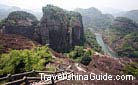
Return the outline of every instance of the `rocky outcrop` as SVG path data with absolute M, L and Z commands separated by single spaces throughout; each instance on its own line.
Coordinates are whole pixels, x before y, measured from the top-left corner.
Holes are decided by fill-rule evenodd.
M 38 22 L 35 16 L 29 13 L 22 11 L 17 11 L 10 13 L 9 16 L 5 19 L 3 27 L 3 32 L 7 34 L 13 34 L 22 35 L 31 39 L 35 39 L 34 35 L 35 33 L 35 29 Z
M 84 40 L 83 37 L 84 39 L 84 32 L 83 34 L 84 31 L 83 30 L 82 17 L 79 13 L 75 12 L 72 12 L 72 11 L 68 13 L 68 15 L 69 23 L 67 24 L 69 24 L 68 27 L 70 34 L 70 45 L 73 46 L 78 45 L 82 45 Z
M 68 12 L 60 8 L 54 6 L 48 5 L 45 7 L 43 7 L 43 16 L 40 23 L 41 23 L 40 33 L 41 35 L 42 40 L 42 44 L 47 44 L 45 43 L 49 44 L 50 47 L 57 51 L 64 52 L 68 51 L 72 47 L 76 45 L 80 45 L 83 44 L 83 31 L 82 18 L 80 14 L 75 12 Z
M 63 51 L 69 48 L 68 45 L 69 47 L 68 39 L 69 41 L 67 26 L 67 20 L 68 20 L 66 15 L 63 9 L 58 8 L 53 6 L 46 6 L 48 7 L 43 7 L 43 15 L 42 19 L 40 23 L 41 23 L 41 27 L 40 32 L 42 40 L 42 44 L 49 44 L 49 46 L 55 50 L 59 51 Z
M 21 11 L 17 11 L 10 13 L 8 17 L 4 22 L 5 23 L 3 26 L 3 32 L 7 34 L 13 34 L 22 35 L 31 39 L 35 40 L 44 45 L 47 44 L 53 49 L 59 52 L 66 52 L 70 50 L 70 49 L 76 45 L 82 45 L 84 40 L 83 38 L 84 34 L 83 33 L 83 29 L 82 18 L 80 14 L 75 12 L 69 12 L 55 6 L 48 5 L 45 7 L 43 7 L 43 16 L 40 22 L 38 22 L 35 16 L 29 13 Z

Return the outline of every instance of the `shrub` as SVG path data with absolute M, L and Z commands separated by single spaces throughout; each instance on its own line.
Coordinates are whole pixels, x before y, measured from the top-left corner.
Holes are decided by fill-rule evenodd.
M 92 59 L 90 58 L 92 57 L 85 56 L 83 58 L 82 56 L 81 62 L 82 64 L 87 65 L 89 64 Z
M 133 63 L 135 62 L 128 64 L 124 67 L 124 72 L 129 75 L 133 75 L 134 76 L 138 79 L 138 63 Z
M 138 51 L 135 51 L 131 53 L 130 56 L 130 57 L 137 58 L 138 58 Z
M 75 46 L 74 50 L 69 53 L 69 57 L 75 59 L 76 59 L 83 56 L 84 52 L 83 47 L 81 46 Z
M 92 58 L 88 56 L 92 56 L 93 54 L 92 50 L 86 50 L 85 52 L 82 46 L 75 46 L 74 50 L 71 51 L 68 55 L 70 58 L 77 62 L 79 62 L 85 65 L 88 65 L 90 63 L 91 59 Z
M 45 64 L 49 62 L 50 60 L 51 62 L 52 56 L 52 55 L 50 51 L 49 51 L 47 46 L 43 46 L 43 47 L 34 48 L 31 50 L 12 50 L 8 53 L 4 54 L 1 55 L 0 62 L 1 62 L 0 65 L 0 75 L 11 73 L 11 74 L 23 72 L 27 71 L 36 70 L 43 70 L 45 68 Z
M 88 50 L 84 52 L 83 56 L 92 56 L 93 54 L 92 50 Z

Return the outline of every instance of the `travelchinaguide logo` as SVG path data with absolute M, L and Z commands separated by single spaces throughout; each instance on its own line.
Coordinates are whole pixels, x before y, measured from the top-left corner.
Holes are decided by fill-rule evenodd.
M 109 80 L 133 80 L 136 78 L 134 76 L 130 75 L 112 75 L 106 74 L 108 73 L 102 74 L 102 73 L 98 75 L 94 73 L 90 73 L 89 75 L 82 75 L 77 73 L 77 74 L 65 72 L 61 72 L 63 73 L 60 73 L 56 75 L 52 74 L 51 76 L 51 74 L 39 73 L 41 77 L 41 81 L 48 80 L 58 80 L 56 79 L 61 80 L 106 80 L 104 81 Z

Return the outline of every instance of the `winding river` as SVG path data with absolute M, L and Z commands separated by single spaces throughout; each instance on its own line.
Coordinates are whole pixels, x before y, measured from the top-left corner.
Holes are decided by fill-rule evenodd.
M 104 54 L 114 57 L 116 57 L 116 53 L 115 52 L 110 49 L 112 48 L 108 48 L 110 47 L 106 44 L 104 42 L 102 38 L 102 35 L 98 33 L 95 33 L 96 37 L 96 39 L 98 43 L 102 48 L 102 49 L 104 52 Z

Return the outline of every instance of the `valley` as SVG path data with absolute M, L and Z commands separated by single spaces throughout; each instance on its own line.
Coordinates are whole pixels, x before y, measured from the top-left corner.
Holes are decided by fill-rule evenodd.
M 0 9 L 0 14 L 2 10 L 6 10 L 7 13 L 0 15 L 1 22 L 0 20 L 0 84 L 4 84 L 8 82 L 13 82 L 19 79 L 23 79 L 28 77 L 27 85 L 35 85 L 44 84 L 49 82 L 40 80 L 40 75 L 34 73 L 37 72 L 41 72 L 41 71 L 45 72 L 49 71 L 51 74 L 56 75 L 56 73 L 61 71 L 65 72 L 67 71 L 75 73 L 73 74 L 89 75 L 94 72 L 97 75 L 101 74 L 106 74 L 106 73 L 115 77 L 115 75 L 131 75 L 136 79 L 132 80 L 111 80 L 113 81 L 107 80 L 108 81 L 100 80 L 86 80 L 88 81 L 82 80 L 64 80 L 57 83 L 58 79 L 54 81 L 55 85 L 126 85 L 138 85 L 138 35 L 137 10 L 128 11 L 122 14 L 114 16 L 113 14 L 106 14 L 102 13 L 98 8 L 92 7 L 86 9 L 80 8 L 76 8 L 75 10 L 71 11 L 49 4 L 41 8 L 43 13 L 41 19 L 36 16 L 36 13 L 29 11 L 20 9 L 8 11 L 11 7 L 6 9 Z M 33 70 L 34 74 L 18 77 L 11 79 L 6 78 L 11 78 L 15 75 L 23 74 L 26 72 L 32 72 Z M 22 82 L 18 85 L 26 85 L 26 83 Z M 51 78 L 50 84 L 53 84 L 53 81 Z M 16 83 L 12 85 L 16 85 Z
M 105 55 L 108 55 L 112 57 L 117 57 L 116 53 L 106 44 L 104 42 L 101 34 L 97 33 L 95 33 L 97 42 L 102 48 L 102 50 L 103 50 Z

